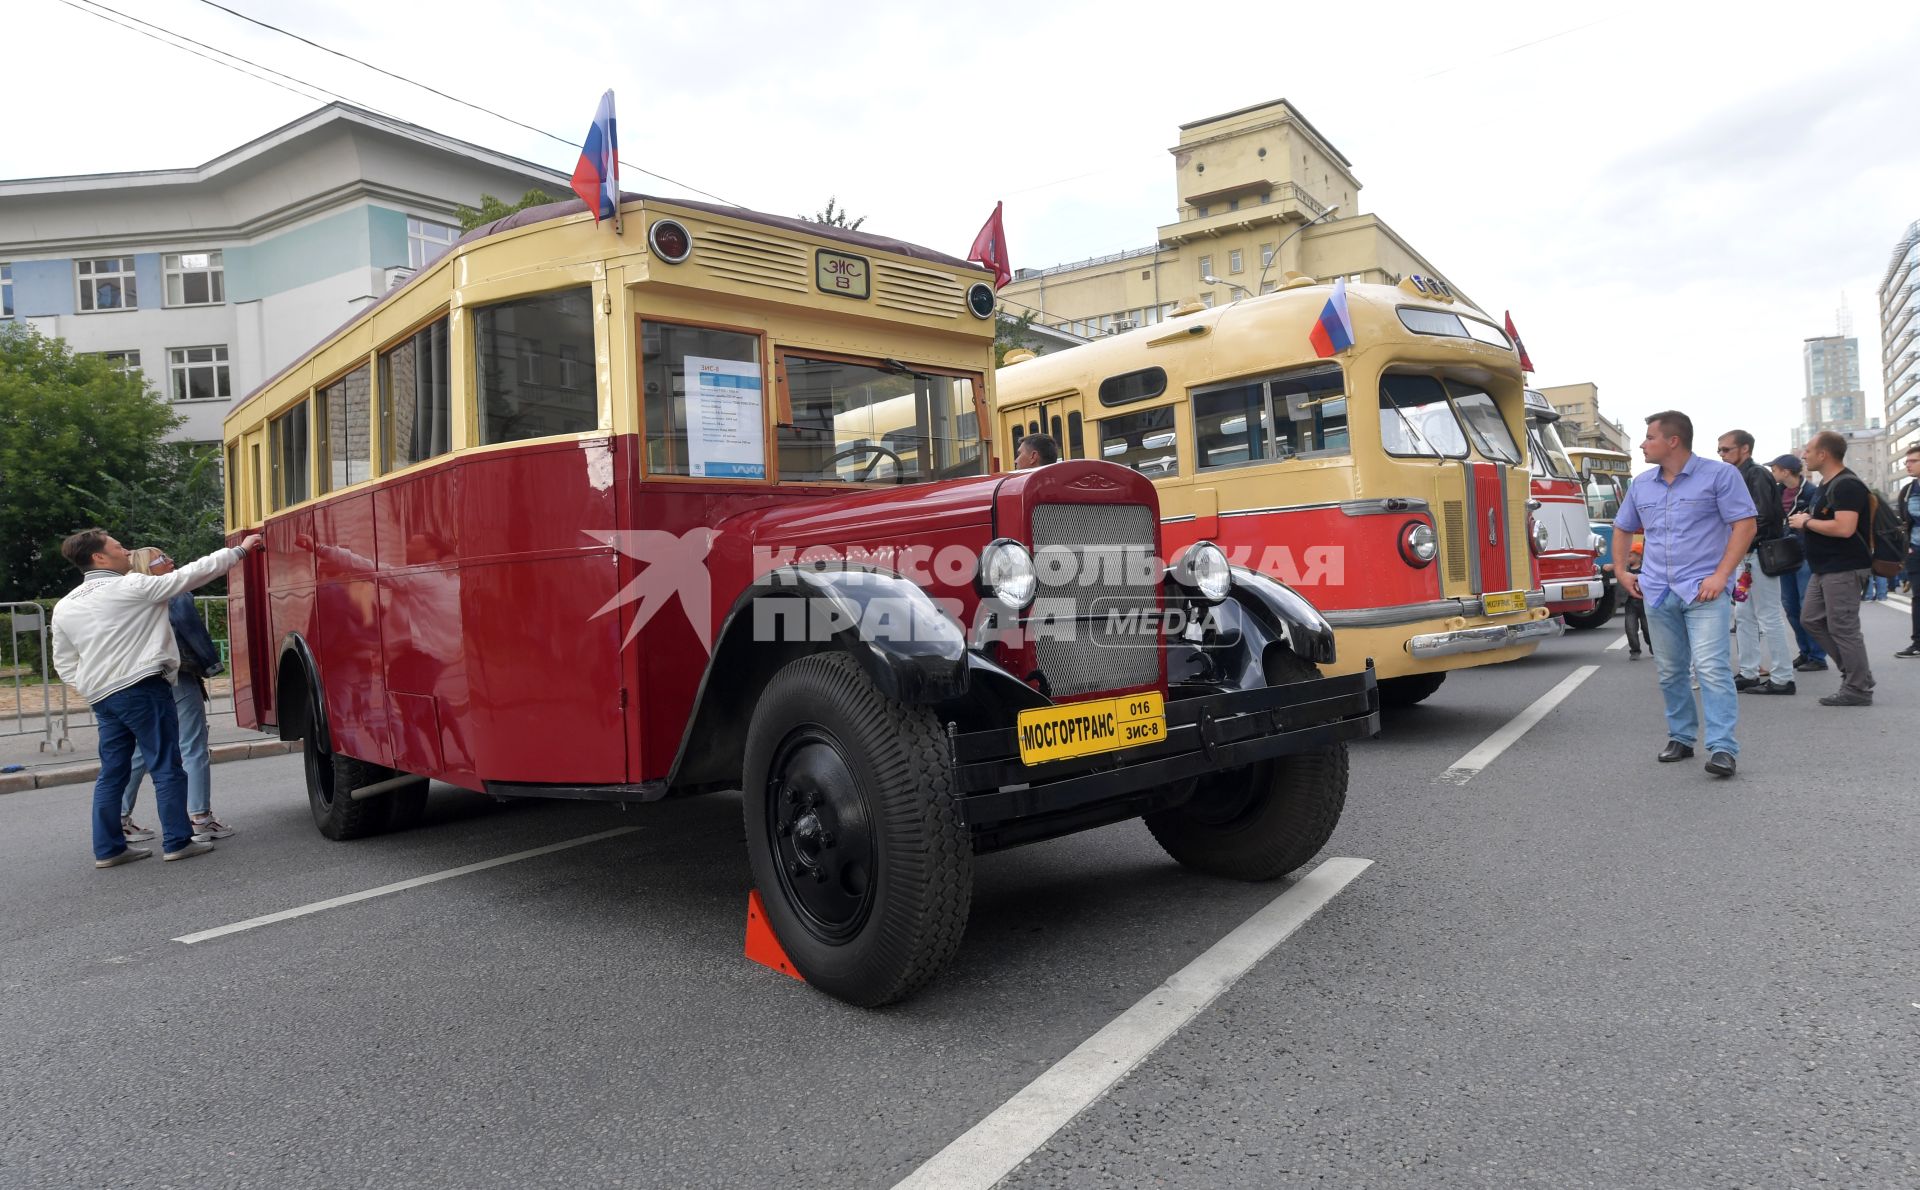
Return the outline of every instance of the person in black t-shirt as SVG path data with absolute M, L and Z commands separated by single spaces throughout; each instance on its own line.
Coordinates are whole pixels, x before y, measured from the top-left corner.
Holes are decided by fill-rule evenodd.
M 1817 433 L 1802 452 L 1807 469 L 1820 471 L 1825 481 L 1812 511 L 1794 514 L 1789 524 L 1804 533 L 1805 553 L 1812 573 L 1802 611 L 1802 624 L 1837 662 L 1843 679 L 1839 691 L 1819 700 L 1825 706 L 1867 706 L 1872 704 L 1874 682 L 1859 621 L 1862 582 L 1871 571 L 1870 530 L 1870 493 L 1864 482 L 1844 466 L 1847 440 L 1835 431 Z

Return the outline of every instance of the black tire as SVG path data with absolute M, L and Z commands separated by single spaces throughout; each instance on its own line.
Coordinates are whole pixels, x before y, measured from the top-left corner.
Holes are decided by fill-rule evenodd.
M 340 841 L 361 838 L 380 833 L 387 828 L 392 814 L 391 794 L 356 800 L 348 796 L 351 790 L 391 777 L 393 770 L 322 749 L 312 733 L 302 743 L 310 808 L 316 825 L 325 838 Z
M 1610 622 L 1616 612 L 1616 592 L 1614 587 L 1609 584 L 1605 594 L 1592 611 L 1581 613 L 1566 612 L 1563 617 L 1564 621 L 1569 628 L 1580 630 L 1589 630 L 1604 627 Z
M 1272 881 L 1309 862 L 1328 842 L 1343 811 L 1348 781 L 1348 750 L 1343 741 L 1314 751 L 1275 758 L 1246 768 L 1208 775 L 1197 782 L 1193 796 L 1178 806 L 1144 816 L 1145 825 L 1162 848 L 1181 865 L 1215 875 L 1246 881 Z M 1273 679 L 1280 681 L 1319 676 L 1317 669 L 1288 654 Z
M 872 1007 L 900 1000 L 931 980 L 957 950 L 968 917 L 972 888 L 971 837 L 955 815 L 947 743 L 936 719 L 923 708 L 901 706 L 885 699 L 850 656 L 835 653 L 804 658 L 787 665 L 768 684 L 752 714 L 743 772 L 743 813 L 751 870 L 774 932 L 799 973 L 815 988 L 857 1006 Z
M 1405 676 L 1379 680 L 1378 685 L 1380 704 L 1383 708 L 1404 708 L 1418 704 L 1434 694 L 1443 684 L 1447 676 L 1445 672 Z

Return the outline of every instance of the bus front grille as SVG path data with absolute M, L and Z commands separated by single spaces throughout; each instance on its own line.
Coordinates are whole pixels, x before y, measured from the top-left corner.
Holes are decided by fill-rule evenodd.
M 1039 626 L 1035 645 L 1038 664 L 1052 698 L 1066 698 L 1093 692 L 1150 685 L 1159 682 L 1161 638 L 1145 617 L 1159 609 L 1159 568 L 1154 559 L 1153 512 L 1140 505 L 1043 504 L 1033 512 L 1033 545 L 1042 578 L 1032 615 L 1058 627 Z
M 1466 583 L 1469 578 L 1469 560 L 1463 503 L 1456 501 L 1447 501 L 1443 503 L 1444 541 L 1448 579 L 1455 583 Z

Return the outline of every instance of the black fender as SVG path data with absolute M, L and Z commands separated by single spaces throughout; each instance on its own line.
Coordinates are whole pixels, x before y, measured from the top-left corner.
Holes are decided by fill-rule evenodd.
M 667 783 L 677 792 L 737 787 L 747 728 L 757 696 L 776 672 L 795 659 L 828 650 L 841 650 L 853 656 L 887 699 L 909 705 L 946 705 L 965 698 L 973 669 L 962 629 L 919 585 L 897 574 L 863 565 L 781 567 L 760 578 L 737 598 L 719 630 Z
M 1170 577 L 1166 585 L 1168 605 L 1185 600 L 1195 613 L 1205 612 L 1205 633 L 1198 641 L 1177 637 L 1168 638 L 1168 675 L 1170 683 L 1198 683 L 1228 689 L 1249 689 L 1269 685 L 1266 661 L 1270 647 L 1281 646 L 1308 663 L 1325 665 L 1335 661 L 1336 645 L 1333 629 L 1306 598 L 1280 581 L 1248 569 L 1235 567 L 1228 597 L 1210 610 L 1196 604 L 1192 596 Z
M 305 739 L 311 727 L 321 750 L 331 753 L 332 747 L 318 665 L 308 644 L 299 633 L 290 633 L 281 643 L 276 662 L 276 683 L 273 702 L 280 739 L 286 741 Z

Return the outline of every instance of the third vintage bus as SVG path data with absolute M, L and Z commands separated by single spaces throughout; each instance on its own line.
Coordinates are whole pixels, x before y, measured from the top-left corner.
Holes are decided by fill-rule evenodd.
M 1299 587 L 1337 628 L 1340 671 L 1375 663 L 1383 705 L 1411 705 L 1435 692 L 1449 670 L 1523 657 L 1560 630 L 1533 578 L 1536 540 L 1529 515 L 1522 370 L 1507 336 L 1439 283 L 1411 277 L 1397 286 L 1355 285 L 1346 290 L 1357 342 L 1334 358 L 1317 359 L 1308 338 L 1331 293 L 1310 278 L 1291 273 L 1279 291 L 1210 309 L 1193 306 L 1163 322 L 1043 357 L 1014 353 L 998 375 L 999 449 L 1010 453 L 1024 433 L 1051 432 L 1066 458 L 1104 459 L 1131 465 L 1160 487 L 1168 548 L 1213 539 L 1243 565 Z
M 1563 617 L 1570 628 L 1592 628 L 1603 624 L 1612 607 L 1603 615 L 1598 610 L 1606 586 L 1597 564 L 1598 539 L 1589 522 L 1583 485 L 1553 425 L 1562 417 L 1539 390 L 1528 389 L 1525 393 L 1528 434 L 1528 452 L 1535 519 L 1544 540 L 1537 556 L 1538 574 L 1550 614 Z

